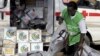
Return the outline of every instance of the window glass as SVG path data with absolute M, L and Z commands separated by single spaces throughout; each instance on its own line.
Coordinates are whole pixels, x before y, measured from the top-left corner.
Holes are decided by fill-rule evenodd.
M 54 0 L 11 0 L 11 7 L 10 5 L 11 9 L 11 13 L 10 22 L 10 26 L 15 27 L 17 27 L 17 29 L 40 29 L 44 31 L 47 31 L 48 34 L 52 34 L 54 31 Z
M 43 30 L 46 26 L 46 21 L 45 21 L 47 14 L 43 14 L 46 13 L 47 13 L 46 8 L 45 9 L 44 4 L 47 3 L 43 0 L 14 0 L 16 1 L 10 0 L 15 3 L 15 5 L 11 5 L 11 13 L 12 11 L 11 17 L 11 21 L 10 19 L 11 23 L 10 21 L 11 26 L 17 26 L 18 29 L 32 29 L 36 28 L 34 29 L 41 28 L 42 28 L 44 26 Z M 42 27 L 40 26 L 41 24 L 42 26 Z M 49 0 L 45 0 L 47 1 Z M 14 23 L 16 24 L 13 24 Z
M 70 3 L 68 2 L 73 1 L 77 3 L 78 5 L 78 6 L 86 8 L 99 9 L 100 9 L 100 0 L 62 0 L 64 4 L 65 3 Z
M 79 0 L 78 5 L 78 6 L 83 7 L 95 9 L 100 9 L 100 1 L 94 0 Z

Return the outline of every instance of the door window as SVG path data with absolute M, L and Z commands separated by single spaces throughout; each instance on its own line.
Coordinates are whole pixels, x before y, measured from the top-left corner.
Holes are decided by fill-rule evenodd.
M 78 5 L 79 7 L 83 7 L 86 8 L 84 7 L 89 8 L 96 9 L 100 9 L 100 1 L 94 0 L 79 0 Z

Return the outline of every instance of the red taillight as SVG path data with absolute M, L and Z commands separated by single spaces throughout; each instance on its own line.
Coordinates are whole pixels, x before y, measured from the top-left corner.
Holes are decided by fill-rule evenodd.
M 5 13 L 6 15 L 10 15 L 10 11 L 6 11 Z
M 55 16 L 60 16 L 61 12 L 57 12 L 56 11 Z

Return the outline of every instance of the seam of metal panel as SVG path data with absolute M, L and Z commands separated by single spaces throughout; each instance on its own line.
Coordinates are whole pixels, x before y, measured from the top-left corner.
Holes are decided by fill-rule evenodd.
M 53 35 L 54 33 L 54 28 L 55 30 L 54 24 L 55 26 L 54 21 L 54 17 L 55 7 L 54 3 L 55 5 L 55 0 L 53 0 Z

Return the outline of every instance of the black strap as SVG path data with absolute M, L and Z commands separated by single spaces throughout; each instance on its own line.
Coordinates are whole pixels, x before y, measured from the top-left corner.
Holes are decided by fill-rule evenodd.
M 58 38 L 62 37 L 64 41 L 63 45 L 64 43 L 64 47 L 65 47 L 69 44 L 68 39 L 69 41 L 69 34 L 70 33 L 66 32 L 66 30 L 61 30 L 59 34 L 60 36 Z M 65 32 L 66 34 L 64 35 L 66 36 L 62 36 Z M 68 35 L 67 37 L 66 35 L 67 33 Z M 66 38 L 65 39 L 65 37 L 66 37 Z

